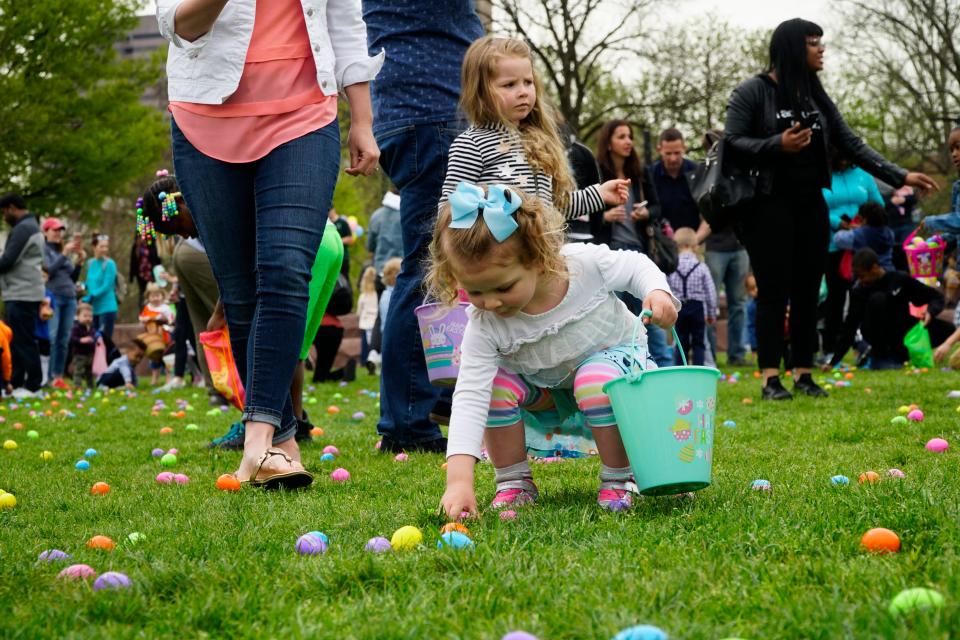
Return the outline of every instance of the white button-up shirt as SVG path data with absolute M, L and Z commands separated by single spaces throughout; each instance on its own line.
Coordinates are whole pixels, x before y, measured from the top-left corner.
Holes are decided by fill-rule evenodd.
M 175 12 L 183 0 L 156 0 L 158 22 L 161 35 L 170 41 L 167 63 L 168 91 L 170 100 L 203 104 L 222 104 L 237 90 L 243 72 L 247 51 L 253 31 L 257 0 L 229 0 L 210 30 L 192 43 L 178 37 L 174 30 Z M 318 86 L 325 95 L 333 95 L 346 86 L 372 80 L 383 65 L 384 51 L 372 58 L 367 53 L 366 27 L 362 19 L 360 0 L 301 0 L 305 20 L 317 73 Z

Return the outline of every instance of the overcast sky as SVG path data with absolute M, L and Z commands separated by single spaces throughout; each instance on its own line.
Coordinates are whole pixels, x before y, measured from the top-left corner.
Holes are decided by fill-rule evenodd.
M 750 28 L 763 28 L 771 30 L 784 20 L 799 17 L 816 22 L 822 26 L 827 33 L 837 30 L 830 25 L 836 25 L 837 16 L 830 8 L 831 3 L 826 0 L 806 0 L 802 3 L 795 0 L 684 0 L 669 9 L 661 9 L 663 16 L 672 21 L 682 21 L 706 13 L 715 13 L 733 24 Z

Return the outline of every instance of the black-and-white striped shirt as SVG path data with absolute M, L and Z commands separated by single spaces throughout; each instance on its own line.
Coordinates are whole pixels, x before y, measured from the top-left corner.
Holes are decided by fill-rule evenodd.
M 528 194 L 532 194 L 553 205 L 552 177 L 531 167 L 526 159 L 518 132 L 509 130 L 502 124 L 479 127 L 472 126 L 458 136 L 450 147 L 447 171 L 440 201 L 441 207 L 460 181 L 476 184 L 501 184 L 518 188 Z M 597 184 L 584 189 L 573 191 L 563 214 L 568 219 L 606 209 Z

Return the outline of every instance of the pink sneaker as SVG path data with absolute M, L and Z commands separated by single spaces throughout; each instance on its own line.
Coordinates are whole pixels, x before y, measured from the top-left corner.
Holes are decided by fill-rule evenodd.
M 514 507 L 533 504 L 538 497 L 539 493 L 537 488 L 531 479 L 524 479 L 513 481 L 506 481 L 498 484 L 496 494 L 490 506 L 495 509 L 499 509 L 507 507 Z
M 634 495 L 638 494 L 636 485 L 632 479 L 626 482 L 610 481 L 601 482 L 598 493 L 597 502 L 600 507 L 607 510 L 616 512 L 628 510 L 633 506 Z

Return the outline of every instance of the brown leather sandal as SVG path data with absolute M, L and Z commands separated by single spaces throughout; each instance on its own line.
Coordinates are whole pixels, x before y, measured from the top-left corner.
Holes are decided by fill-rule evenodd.
M 270 490 L 281 489 L 293 490 L 308 487 L 313 481 L 313 475 L 304 469 L 289 471 L 265 472 L 261 474 L 262 466 L 270 457 L 278 455 L 283 457 L 289 463 L 293 463 L 292 459 L 282 450 L 270 448 L 266 450 L 259 460 L 257 468 L 250 480 L 244 483 L 251 487 L 258 487 Z

